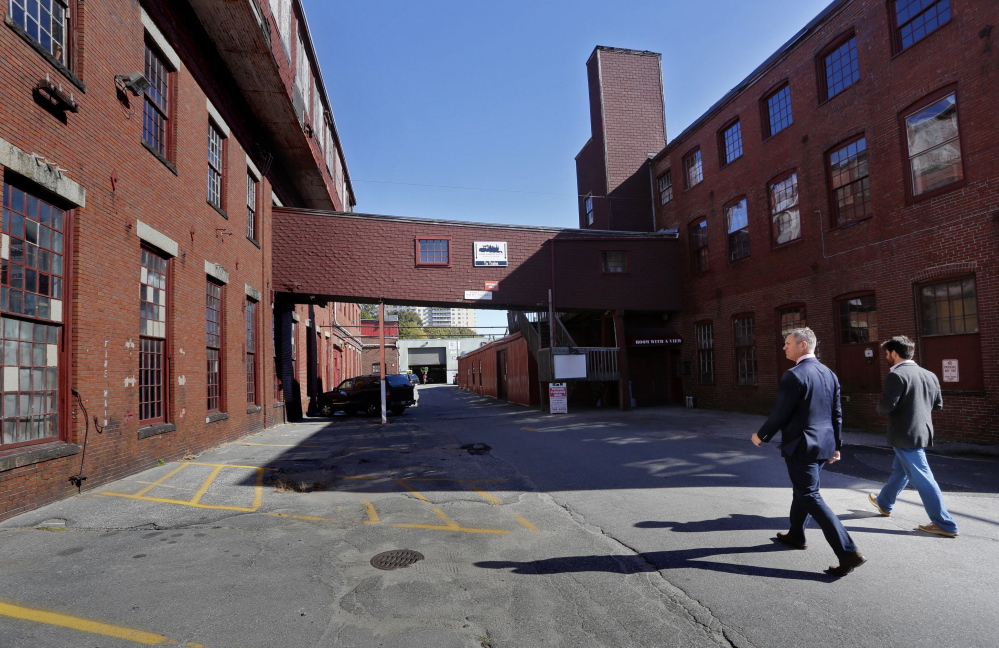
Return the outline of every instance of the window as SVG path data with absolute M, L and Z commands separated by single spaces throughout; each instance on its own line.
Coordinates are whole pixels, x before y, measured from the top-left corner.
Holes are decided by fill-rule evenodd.
M 221 210 L 224 205 L 224 165 L 225 161 L 224 138 L 221 132 L 213 123 L 209 122 L 208 135 L 208 168 L 207 199 L 208 203 Z
M 876 298 L 873 294 L 850 299 L 846 299 L 839 302 L 839 309 L 841 344 L 861 344 L 878 341 Z
M 750 256 L 750 247 L 747 200 L 744 198 L 724 208 L 725 212 L 730 260 L 733 261 Z
M 750 386 L 757 384 L 757 368 L 755 348 L 755 331 L 753 315 L 734 318 L 734 330 L 737 373 L 737 385 L 742 386 Z
M 910 189 L 913 196 L 917 196 L 944 188 L 963 180 L 963 174 L 956 99 L 956 94 L 952 93 L 930 105 L 926 105 L 905 117 L 905 126 L 910 176 Z
M 602 265 L 603 273 L 610 274 L 624 273 L 628 272 L 628 255 L 627 251 L 619 250 L 606 250 L 601 252 L 602 258 Z
M 706 219 L 702 219 L 689 226 L 689 236 L 693 262 L 693 269 L 695 274 L 708 271 L 708 240 L 707 223 Z
M 791 97 L 789 85 L 784 86 L 768 96 L 764 100 L 765 112 L 766 116 L 765 123 L 765 130 L 766 138 L 775 135 L 793 123 Z
M 801 237 L 801 228 L 798 198 L 797 177 L 795 172 L 775 182 L 769 184 L 769 201 L 771 213 L 772 231 L 774 245 L 780 245 Z
M 919 41 L 950 20 L 951 15 L 950 0 L 895 0 L 894 5 L 895 35 L 895 45 L 896 51 L 902 51 Z
M 978 317 L 975 278 L 967 277 L 920 287 L 919 291 L 921 311 L 922 335 L 948 335 L 978 332 Z
M 798 329 L 806 327 L 807 323 L 804 306 L 789 306 L 784 308 L 778 309 L 779 339 L 780 346 L 782 347 L 789 332 L 794 329 Z
M 424 266 L 449 266 L 449 247 L 450 239 L 416 239 L 417 249 L 417 265 Z
M 245 306 L 246 328 L 245 349 L 247 396 L 247 404 L 252 405 L 258 404 L 256 348 L 257 340 L 257 302 L 247 299 Z
M 278 338 L 279 322 L 277 313 L 272 311 L 272 344 L 273 356 L 274 378 L 274 391 L 273 395 L 275 404 L 284 402 L 284 395 L 281 377 L 281 365 L 279 361 L 277 336 Z
M 721 165 L 725 166 L 743 155 L 741 128 L 740 122 L 736 121 L 735 123 L 722 130 L 719 136 L 719 148 L 722 153 Z
M 68 3 L 64 0 L 10 0 L 9 17 L 33 40 L 47 53 L 64 66 L 68 66 L 67 53 L 70 30 Z
M 820 71 L 825 83 L 823 88 L 824 98 L 829 99 L 835 96 L 859 80 L 860 75 L 856 44 L 856 36 L 850 38 L 822 57 L 822 61 Z
M 709 322 L 695 325 L 695 334 L 697 342 L 698 354 L 698 375 L 700 384 L 714 384 L 714 365 L 713 324 Z
M 257 207 L 258 181 L 252 174 L 248 173 L 247 176 L 247 238 L 253 241 L 257 241 Z
M 586 215 L 586 222 L 587 226 L 593 225 L 594 221 L 594 203 L 592 195 L 588 195 L 585 199 L 584 203 Z
M 665 205 L 671 201 L 673 197 L 673 192 L 671 175 L 671 171 L 669 169 L 657 179 L 657 183 L 660 202 L 661 205 Z
M 167 389 L 166 360 L 166 348 L 168 304 L 167 280 L 168 260 L 150 250 L 141 249 L 140 283 L 139 416 L 140 421 L 153 422 L 165 420 Z
M 5 252 L 2 262 L 0 334 L 0 352 L 3 358 L 2 381 L 0 448 L 51 440 L 59 435 L 59 394 L 58 389 L 61 361 L 59 352 L 62 332 L 63 233 L 67 218 L 63 210 L 6 182 L 3 186 L 3 235 Z
M 689 189 L 698 184 L 703 180 L 702 158 L 700 148 L 683 157 L 683 163 L 685 175 L 685 188 Z
M 206 340 L 207 362 L 207 408 L 209 412 L 217 412 L 222 411 L 222 380 L 223 376 L 221 360 L 224 356 L 222 352 L 223 340 L 223 315 L 222 311 L 223 297 L 223 286 L 210 280 L 206 284 Z
M 143 120 L 143 141 L 153 151 L 165 159 L 170 158 L 169 123 L 171 112 L 171 99 L 170 95 L 172 74 L 165 64 L 161 55 L 147 42 L 145 46 L 145 76 L 151 83 L 150 88 L 146 90 L 144 97 Z
M 831 199 L 834 219 L 833 226 L 838 226 L 867 217 L 872 211 L 867 159 L 866 138 L 861 137 L 828 154 L 831 190 Z

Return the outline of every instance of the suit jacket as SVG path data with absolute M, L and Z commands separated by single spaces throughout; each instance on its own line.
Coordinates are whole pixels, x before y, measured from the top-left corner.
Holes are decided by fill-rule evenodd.
M 943 404 L 940 386 L 935 374 L 915 364 L 906 363 L 898 366 L 886 376 L 882 397 L 877 406 L 877 413 L 888 416 L 888 444 L 893 447 L 906 448 L 920 448 L 932 445 L 934 432 L 931 412 L 942 409 Z
M 824 461 L 832 458 L 835 451 L 841 449 L 842 413 L 840 398 L 840 385 L 837 377 L 830 369 L 814 358 L 806 358 L 784 373 L 780 382 L 776 402 L 772 412 L 757 434 L 761 440 L 767 442 L 781 430 L 781 452 L 783 456 L 799 458 L 811 461 Z

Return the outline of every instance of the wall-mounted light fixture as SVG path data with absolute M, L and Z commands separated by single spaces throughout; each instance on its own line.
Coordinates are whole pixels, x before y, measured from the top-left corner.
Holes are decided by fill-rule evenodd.
M 142 95 L 152 86 L 151 82 L 141 73 L 136 71 L 126 75 L 116 75 L 115 78 L 116 85 L 122 90 L 127 90 L 136 96 Z

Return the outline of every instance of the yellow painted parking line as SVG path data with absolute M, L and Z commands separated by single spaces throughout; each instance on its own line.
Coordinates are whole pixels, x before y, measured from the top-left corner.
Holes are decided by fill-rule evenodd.
M 371 525 L 379 523 L 380 519 L 373 505 L 370 501 L 366 500 L 361 500 L 363 505 L 364 505 L 369 519 L 364 523 Z
M 265 470 L 278 470 L 274 468 L 266 468 L 258 466 L 227 464 L 217 464 L 198 462 L 185 462 L 176 469 L 136 493 L 102 492 L 98 494 L 118 497 L 199 508 L 221 510 L 232 510 L 246 512 L 255 512 L 261 507 L 263 495 L 263 476 Z M 251 507 L 203 504 L 199 501 L 205 495 L 224 468 L 232 468 L 252 470 L 256 471 L 253 503 Z M 165 484 L 162 483 L 189 465 L 205 466 L 215 468 L 190 500 L 152 497 L 145 494 L 154 488 Z
M 508 530 L 477 528 L 464 527 L 449 519 L 443 511 L 435 508 L 436 509 L 430 509 L 444 521 L 444 525 L 410 524 L 394 524 L 390 526 L 398 528 L 413 528 L 471 533 L 508 534 Z
M 520 515 L 514 517 L 520 524 L 529 530 L 534 531 L 538 531 L 538 528 L 533 524 Z
M 400 478 L 395 480 L 399 485 L 414 495 L 415 497 L 428 503 L 432 503 L 429 499 L 421 493 L 410 486 L 406 482 L 410 480 Z
M 490 493 L 469 482 L 468 487 L 474 491 L 488 503 L 494 505 L 502 505 L 503 501 Z
M 121 639 L 145 645 L 177 645 L 177 642 L 162 635 L 58 613 L 0 602 L 0 615 L 21 620 L 67 628 L 83 632 Z M 202 644 L 187 643 L 188 648 L 205 648 Z

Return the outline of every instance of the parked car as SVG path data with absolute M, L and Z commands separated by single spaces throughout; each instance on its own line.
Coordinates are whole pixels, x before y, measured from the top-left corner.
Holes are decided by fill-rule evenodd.
M 416 374 L 411 372 L 404 374 L 400 374 L 405 376 L 409 381 L 411 385 L 415 386 L 421 383 Z
M 350 415 L 362 410 L 371 416 L 381 412 L 380 375 L 365 375 L 344 380 L 334 389 L 318 396 L 318 412 L 323 416 L 330 416 L 337 411 L 343 411 Z M 402 414 L 407 407 L 415 404 L 413 387 L 406 376 L 398 375 L 386 375 L 386 406 L 395 415 Z

